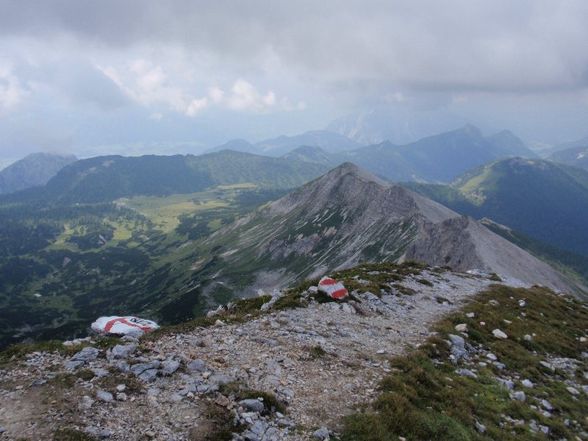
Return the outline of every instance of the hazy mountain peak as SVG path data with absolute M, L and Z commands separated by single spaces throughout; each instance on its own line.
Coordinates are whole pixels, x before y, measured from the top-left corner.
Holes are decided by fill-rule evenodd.
M 65 155 L 43 152 L 31 154 L 0 171 L 0 193 L 9 193 L 30 188 L 44 185 L 64 167 L 78 160 L 74 155 Z
M 343 163 L 329 172 L 326 176 L 338 176 L 351 175 L 365 181 L 370 181 L 375 182 L 381 185 L 388 185 L 386 182 L 377 177 L 365 170 L 359 167 L 355 164 L 348 161 Z
M 466 124 L 466 125 L 456 130 L 455 132 L 466 134 L 469 136 L 476 137 L 482 137 L 483 135 L 480 129 L 472 124 Z
M 223 144 L 213 148 L 208 151 L 211 152 L 216 152 L 224 150 L 229 150 L 250 153 L 256 153 L 257 151 L 256 147 L 245 139 L 238 138 L 230 140 Z

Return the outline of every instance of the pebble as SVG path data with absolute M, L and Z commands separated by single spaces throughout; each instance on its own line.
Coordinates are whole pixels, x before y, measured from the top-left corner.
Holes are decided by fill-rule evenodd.
M 458 332 L 467 332 L 467 324 L 463 323 L 462 323 L 455 326 L 455 330 Z
M 150 369 L 143 371 L 139 376 L 138 374 L 138 378 L 145 382 L 154 382 L 157 377 L 157 373 L 158 373 L 157 369 Z
M 494 329 L 492 332 L 492 333 L 495 338 L 502 339 L 507 339 L 508 337 L 506 333 L 499 329 Z
M 522 391 L 516 391 L 511 394 L 511 398 L 516 400 L 518 401 L 522 401 L 522 402 L 526 401 L 526 394 Z
M 540 361 L 539 364 L 543 367 L 551 371 L 551 372 L 555 372 L 555 368 L 552 364 L 545 361 Z
M 240 401 L 239 404 L 246 409 L 253 412 L 261 413 L 264 411 L 265 407 L 263 402 L 257 399 L 246 399 Z
M 534 387 L 534 383 L 528 379 L 523 379 L 521 383 L 524 387 L 528 388 L 532 388 Z
M 477 379 L 477 375 L 472 371 L 468 369 L 458 369 L 456 372 L 458 375 L 470 378 Z
M 163 362 L 161 368 L 163 376 L 164 375 L 171 375 L 176 372 L 179 368 L 180 366 L 180 362 L 176 360 L 170 359 Z
M 328 441 L 330 439 L 330 435 L 329 430 L 325 427 L 321 427 L 321 428 L 317 430 L 313 433 L 313 437 L 318 440 L 324 441 Z
M 203 360 L 199 359 L 197 359 L 192 361 L 187 364 L 187 370 L 190 372 L 205 372 L 206 370 L 206 364 Z
M 567 390 L 570 394 L 575 395 L 575 396 L 580 394 L 580 392 L 575 388 L 570 386 L 565 388 L 567 389 Z
M 98 400 L 105 402 L 112 402 L 114 398 L 113 395 L 109 392 L 103 390 L 99 390 L 96 392 L 96 396 Z
M 553 405 L 548 401 L 548 400 L 545 399 L 541 400 L 541 405 L 545 410 L 549 411 L 553 411 L 554 409 Z
M 127 344 L 125 345 L 116 345 L 111 349 L 107 355 L 108 358 L 117 359 L 125 359 L 129 357 L 136 350 L 137 346 L 136 344 Z

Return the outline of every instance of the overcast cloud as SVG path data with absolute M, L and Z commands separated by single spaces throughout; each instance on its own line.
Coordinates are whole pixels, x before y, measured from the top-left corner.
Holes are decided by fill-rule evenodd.
M 436 120 L 430 127 L 443 128 L 469 120 L 488 130 L 511 128 L 530 141 L 556 142 L 588 135 L 588 3 L 584 0 L 525 0 L 285 1 L 103 0 L 99 1 L 59 0 L 0 0 L 0 154 L 6 159 L 41 149 L 67 150 L 84 155 L 134 148 L 131 153 L 182 149 L 188 151 L 220 143 L 232 137 L 259 138 L 325 127 L 331 120 L 347 114 L 387 105 L 391 117 Z

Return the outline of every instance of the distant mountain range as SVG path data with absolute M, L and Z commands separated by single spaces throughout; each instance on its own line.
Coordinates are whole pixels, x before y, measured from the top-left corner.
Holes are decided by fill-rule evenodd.
M 537 155 L 526 147 L 522 141 L 509 131 L 503 131 L 491 136 L 486 137 L 474 126 L 469 125 L 459 129 L 425 138 L 407 145 L 397 145 L 387 142 L 363 147 L 353 150 L 330 153 L 317 147 L 304 146 L 294 150 L 283 157 L 334 166 L 347 161 L 352 162 L 379 176 L 392 181 L 449 182 L 473 168 L 498 159 L 519 156 L 533 158 Z
M 72 155 L 61 155 L 49 153 L 35 153 L 27 156 L 0 171 L 0 194 L 10 193 L 33 187 L 43 186 L 64 167 L 76 161 L 76 157 Z
M 189 155 L 159 156 L 152 155 L 137 157 L 107 156 L 80 160 L 64 168 L 43 187 L 22 195 L 11 195 L 10 198 L 18 200 L 24 198 L 65 203 L 92 203 L 112 201 L 119 198 L 141 195 L 162 196 L 173 194 L 197 192 L 217 185 L 254 184 L 260 188 L 283 189 L 294 188 L 323 173 L 327 168 L 322 165 L 281 158 L 274 158 L 226 150 L 198 156 Z
M 448 186 L 422 185 L 414 184 L 410 187 L 461 213 L 478 218 L 486 217 L 547 244 L 583 255 L 588 256 L 588 230 L 585 223 L 588 218 L 588 171 L 537 159 L 510 158 L 491 163 L 467 173 Z
M 211 149 L 212 152 L 224 150 L 232 150 L 275 157 L 284 155 L 297 148 L 303 146 L 318 147 L 329 153 L 335 153 L 360 147 L 362 145 L 342 135 L 334 132 L 324 130 L 319 130 L 315 131 L 309 131 L 299 135 L 289 136 L 284 135 L 276 138 L 269 139 L 253 144 L 245 140 L 239 139 L 231 140 L 224 144 Z

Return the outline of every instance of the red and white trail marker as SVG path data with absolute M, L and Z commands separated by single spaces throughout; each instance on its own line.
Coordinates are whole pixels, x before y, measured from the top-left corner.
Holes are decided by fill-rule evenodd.
M 318 285 L 319 291 L 323 292 L 333 299 L 339 300 L 344 298 L 348 296 L 348 291 L 341 282 L 339 282 L 332 278 L 328 277 L 323 277 L 320 281 Z
M 101 334 L 111 334 L 122 335 L 143 333 L 147 333 L 159 328 L 158 324 L 152 321 L 131 316 L 109 316 L 107 317 L 101 317 L 91 324 L 92 330 Z

